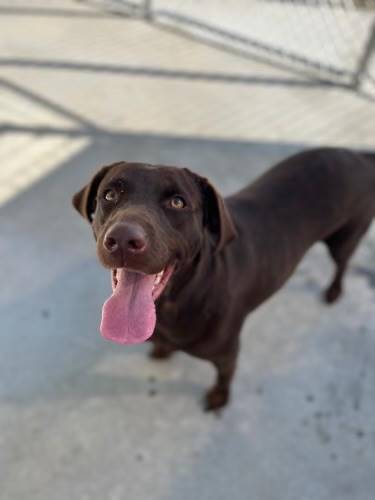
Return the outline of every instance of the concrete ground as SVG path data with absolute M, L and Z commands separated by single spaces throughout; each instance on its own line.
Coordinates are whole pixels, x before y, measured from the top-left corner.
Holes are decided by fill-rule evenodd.
M 282 500 L 373 500 L 375 485 L 375 308 L 375 227 L 370 231 L 356 255 L 347 279 L 345 298 L 331 309 L 321 304 L 320 295 L 333 270 L 322 246 L 313 247 L 285 288 L 247 320 L 242 333 L 243 346 L 231 405 L 219 418 L 202 413 L 199 401 L 215 375 L 209 365 L 179 353 L 166 364 L 147 360 L 148 346 L 120 347 L 104 342 L 98 332 L 101 306 L 109 291 L 109 276 L 97 262 L 89 227 L 71 210 L 70 197 L 101 164 L 120 159 L 187 165 L 211 178 L 224 193 L 232 192 L 281 158 L 310 145 L 325 144 L 372 148 L 374 144 L 375 107 L 372 103 L 350 93 L 294 81 L 289 73 L 216 49 L 142 21 L 112 15 L 75 1 L 35 1 L 30 4 L 0 1 L 0 70 L 0 201 L 1 316 L 0 361 L 0 498 L 6 500 L 130 500 L 247 499 Z

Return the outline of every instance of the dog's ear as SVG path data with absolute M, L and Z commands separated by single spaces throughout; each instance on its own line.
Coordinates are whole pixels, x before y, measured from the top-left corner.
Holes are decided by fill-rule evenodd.
M 105 166 L 107 167 L 102 167 L 92 179 L 92 180 L 73 196 L 72 201 L 74 208 L 86 219 L 91 223 L 93 219 L 93 215 L 95 211 L 96 207 L 96 197 L 98 188 L 100 183 L 104 177 L 111 167 L 112 166 Z
M 224 246 L 232 240 L 237 237 L 237 232 L 234 223 L 223 198 L 217 191 L 208 179 L 192 172 L 188 169 L 184 169 L 189 175 L 193 176 L 201 189 L 203 205 L 203 224 L 213 236 L 216 244 L 216 251 L 220 252 Z

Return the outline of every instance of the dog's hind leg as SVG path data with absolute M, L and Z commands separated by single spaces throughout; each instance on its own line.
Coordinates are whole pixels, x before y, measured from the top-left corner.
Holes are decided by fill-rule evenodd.
M 329 252 L 336 265 L 336 269 L 334 277 L 332 281 L 324 293 L 324 299 L 326 303 L 330 304 L 336 301 L 342 293 L 343 289 L 343 278 L 349 261 L 356 249 L 360 241 L 366 233 L 370 226 L 373 219 L 373 215 L 369 216 L 363 216 L 360 218 L 353 219 L 347 223 L 334 233 L 324 240 L 328 247 Z

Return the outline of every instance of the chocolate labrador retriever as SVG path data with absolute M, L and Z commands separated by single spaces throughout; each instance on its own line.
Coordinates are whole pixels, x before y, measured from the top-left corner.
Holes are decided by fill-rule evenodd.
M 315 242 L 323 241 L 336 265 L 335 274 L 324 295 L 326 302 L 333 303 L 341 295 L 343 277 L 349 260 L 375 216 L 375 155 L 327 148 L 303 152 L 281 162 L 244 189 L 224 200 L 208 180 L 184 168 L 121 162 L 104 167 L 73 198 L 74 207 L 91 223 L 101 263 L 111 270 L 113 294 L 103 306 L 101 332 L 105 338 L 124 344 L 143 342 L 151 337 L 154 344 L 151 357 L 166 358 L 174 351 L 179 350 L 212 362 L 217 369 L 217 381 L 205 398 L 205 410 L 217 409 L 228 403 L 239 347 L 239 334 L 245 317 L 279 289 L 291 275 L 305 253 Z

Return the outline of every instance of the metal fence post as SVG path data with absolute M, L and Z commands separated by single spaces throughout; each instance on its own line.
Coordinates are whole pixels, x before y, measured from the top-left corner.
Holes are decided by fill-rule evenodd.
M 370 60 L 372 55 L 375 50 L 375 22 L 373 22 L 369 36 L 361 58 L 358 65 L 356 72 L 355 72 L 352 84 L 354 89 L 356 90 L 360 87 L 363 76 L 366 74 Z
M 152 0 L 144 0 L 143 5 L 143 15 L 144 19 L 151 20 L 152 20 L 153 14 L 152 4 Z

